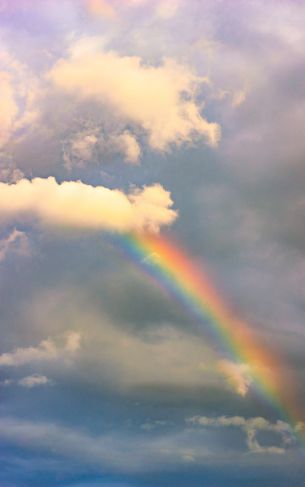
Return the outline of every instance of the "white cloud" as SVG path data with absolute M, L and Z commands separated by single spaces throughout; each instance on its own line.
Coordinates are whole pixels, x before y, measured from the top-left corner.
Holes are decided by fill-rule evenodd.
M 29 255 L 30 251 L 29 246 L 29 241 L 27 236 L 25 232 L 20 231 L 14 228 L 8 236 L 0 240 L 0 263 L 4 261 L 9 252 L 13 252 L 19 255 L 25 255 L 23 256 Z
M 167 150 L 171 144 L 180 144 L 184 142 L 192 142 L 197 138 L 202 138 L 212 145 L 217 145 L 220 135 L 220 129 L 217 124 L 208 122 L 200 113 L 200 107 L 196 102 L 196 93 L 200 86 L 205 80 L 196 76 L 187 67 L 177 64 L 173 59 L 165 59 L 162 65 L 156 66 L 144 64 L 141 58 L 133 56 L 121 56 L 115 52 L 104 52 L 96 47 L 96 41 L 93 46 L 91 38 L 84 38 L 79 43 L 75 43 L 71 49 L 69 58 L 59 60 L 48 74 L 49 79 L 61 90 L 75 95 L 81 100 L 92 99 L 109 106 L 115 114 L 128 124 L 132 123 L 144 130 L 148 135 L 149 143 L 152 148 L 158 150 Z
M 236 392 L 242 396 L 246 395 L 250 387 L 252 380 L 249 365 L 241 363 L 235 363 L 228 360 L 221 360 L 218 364 L 219 369 L 225 376 L 229 383 L 233 388 Z
M 51 383 L 50 379 L 43 375 L 37 374 L 32 374 L 34 375 L 27 376 L 19 380 L 18 383 L 21 386 L 27 388 L 32 388 L 49 384 Z
M 289 424 L 279 420 L 273 423 L 261 417 L 255 417 L 247 419 L 243 417 L 239 416 L 230 417 L 222 416 L 214 418 L 202 416 L 195 416 L 187 420 L 188 423 L 205 427 L 237 427 L 242 429 L 246 433 L 248 450 L 254 453 L 262 453 L 281 454 L 285 453 L 287 445 L 293 442 L 294 438 L 294 430 Z M 282 446 L 264 446 L 260 445 L 256 437 L 257 431 L 266 431 L 280 434 L 282 438 Z
M 15 367 L 39 361 L 52 361 L 61 358 L 69 357 L 80 348 L 80 341 L 81 337 L 80 334 L 74 331 L 69 331 L 64 338 L 64 342 L 62 345 L 58 345 L 54 339 L 49 338 L 44 340 L 36 347 L 18 348 L 11 352 L 4 353 L 0 355 L 0 366 L 8 366 Z
M 46 179 L 35 177 L 32 181 L 23 179 L 14 184 L 0 183 L 0 219 L 9 220 L 28 215 L 37 219 L 42 225 L 76 229 L 84 229 L 116 231 L 124 232 L 134 230 L 141 230 L 158 231 L 161 226 L 170 224 L 177 218 L 177 212 L 170 208 L 173 203 L 169 193 L 161 185 L 157 184 L 139 189 L 133 189 L 131 193 L 127 194 L 120 190 L 112 190 L 102 186 L 93 187 L 85 184 L 80 181 L 65 181 L 59 185 L 54 178 L 50 177 Z

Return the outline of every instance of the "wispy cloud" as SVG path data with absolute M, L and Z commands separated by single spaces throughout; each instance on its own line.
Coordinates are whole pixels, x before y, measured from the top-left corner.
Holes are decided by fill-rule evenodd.
M 29 255 L 30 251 L 28 237 L 25 232 L 18 230 L 15 227 L 8 236 L 0 240 L 0 264 L 4 260 L 10 252 L 21 255 Z
M 261 417 L 256 417 L 247 419 L 243 417 L 239 416 L 230 417 L 222 416 L 214 418 L 202 416 L 195 416 L 188 419 L 187 422 L 194 425 L 199 425 L 203 427 L 222 427 L 226 428 L 231 427 L 236 427 L 242 429 L 246 434 L 248 450 L 254 453 L 262 453 L 281 454 L 285 453 L 287 446 L 293 442 L 294 438 L 294 433 L 293 429 L 289 424 L 279 420 L 273 423 Z M 282 439 L 282 445 L 278 446 L 263 446 L 257 441 L 256 434 L 259 431 L 266 431 L 280 434 Z
M 27 376 L 19 380 L 18 383 L 21 386 L 27 388 L 32 388 L 46 385 L 52 383 L 50 379 L 43 375 L 37 374 L 32 374 L 34 375 Z
M 44 375 L 43 375 L 37 373 L 30 375 L 22 378 L 18 380 L 10 379 L 5 379 L 4 381 L 0 382 L 0 385 L 6 387 L 10 386 L 15 385 L 30 389 L 37 387 L 42 386 L 53 384 L 53 383 L 49 378 Z
M 68 357 L 78 351 L 80 347 L 80 341 L 81 337 L 79 333 L 74 331 L 69 331 L 64 338 L 64 343 L 60 346 L 54 339 L 50 338 L 43 340 L 37 347 L 16 348 L 14 351 L 1 354 L 0 357 L 0 366 L 12 367 L 16 367 L 27 364 L 37 362 L 52 361 L 61 358 Z

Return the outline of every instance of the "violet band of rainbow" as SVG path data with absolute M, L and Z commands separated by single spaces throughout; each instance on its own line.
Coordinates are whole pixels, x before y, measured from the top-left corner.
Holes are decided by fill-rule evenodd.
M 289 423 L 296 437 L 303 443 L 302 428 L 298 427 L 301 420 L 300 415 L 296 412 L 297 408 L 291 400 L 292 395 L 290 391 L 283 395 L 284 386 L 282 377 L 279 370 L 279 359 L 258 341 L 249 325 L 235 317 L 229 308 L 219 295 L 207 274 L 197 267 L 186 253 L 169 239 L 159 235 L 130 233 L 119 237 L 119 245 L 126 257 L 159 286 L 162 291 L 172 298 L 178 301 L 199 323 L 204 325 L 205 331 L 209 331 L 223 353 L 232 360 L 238 363 L 248 364 L 253 386 L 258 394 L 271 405 L 281 418 Z

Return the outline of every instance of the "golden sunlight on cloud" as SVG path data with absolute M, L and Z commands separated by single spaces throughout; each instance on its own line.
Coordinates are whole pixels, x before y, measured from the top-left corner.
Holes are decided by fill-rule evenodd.
M 0 219 L 9 220 L 26 215 L 30 215 L 39 221 L 42 225 L 76 229 L 92 229 L 124 232 L 134 230 L 141 230 L 158 231 L 162 225 L 170 225 L 177 217 L 177 212 L 170 208 L 173 204 L 170 194 L 161 185 L 157 184 L 139 189 L 134 189 L 128 194 L 116 189 L 111 189 L 101 186 L 94 187 L 78 181 L 66 181 L 60 184 L 52 177 L 47 178 L 36 178 L 32 180 L 23 179 L 14 184 L 0 183 Z
M 200 113 L 200 107 L 196 102 L 195 95 L 201 83 L 207 80 L 197 77 L 187 68 L 170 59 L 164 60 L 163 64 L 158 66 L 147 65 L 142 62 L 141 58 L 133 56 L 121 57 L 117 52 L 104 52 L 92 48 L 92 43 L 89 38 L 76 43 L 72 50 L 68 59 L 62 59 L 58 61 L 49 73 L 49 79 L 60 89 L 81 99 L 92 99 L 107 105 L 127 124 L 133 123 L 147 133 L 149 145 L 156 150 L 167 150 L 171 144 L 180 144 L 184 142 L 191 142 L 196 138 L 204 138 L 211 146 L 216 146 L 220 137 L 220 129 L 218 124 L 208 122 Z
M 105 0 L 87 0 L 87 6 L 90 13 L 91 14 L 95 16 L 99 16 L 111 19 L 114 19 L 116 16 L 116 11 L 109 1 Z

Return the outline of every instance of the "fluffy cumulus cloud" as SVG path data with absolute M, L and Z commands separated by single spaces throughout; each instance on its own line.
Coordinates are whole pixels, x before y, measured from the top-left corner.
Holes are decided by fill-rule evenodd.
M 180 144 L 184 142 L 191 142 L 196 138 L 203 138 L 211 145 L 217 145 L 221 133 L 218 124 L 207 121 L 201 114 L 200 107 L 196 101 L 196 92 L 203 80 L 194 75 L 188 68 L 177 63 L 171 59 L 165 59 L 162 64 L 156 66 L 147 64 L 139 57 L 133 56 L 122 56 L 113 50 L 107 52 L 97 48 L 96 39 L 84 38 L 72 48 L 69 57 L 59 60 L 47 75 L 57 88 L 84 100 L 93 100 L 109 106 L 126 124 L 131 123 L 145 131 L 148 135 L 149 144 L 155 150 L 165 150 L 172 144 Z M 133 142 L 130 152 L 134 160 L 135 143 Z M 131 146 L 130 137 L 127 144 Z
M 141 189 L 133 189 L 131 193 L 127 194 L 120 190 L 112 190 L 102 186 L 93 187 L 78 181 L 63 182 L 59 185 L 54 178 L 50 177 L 46 179 L 36 178 L 31 181 L 23 179 L 14 184 L 0 183 L 0 219 L 9 220 L 29 215 L 37 219 L 42 225 L 73 228 L 78 229 L 100 229 L 123 232 L 134 230 L 141 230 L 158 231 L 162 225 L 169 225 L 177 218 L 177 212 L 171 208 L 173 203 L 170 194 L 159 184 L 145 187 Z
M 250 451 L 254 453 L 262 453 L 281 454 L 285 453 L 286 447 L 290 445 L 294 440 L 294 429 L 287 423 L 279 420 L 274 423 L 271 422 L 262 417 L 246 418 L 239 416 L 229 417 L 223 416 L 214 418 L 201 416 L 195 416 L 187 420 L 188 423 L 205 427 L 222 427 L 226 428 L 230 427 L 241 428 L 246 433 L 247 441 L 247 445 Z M 256 435 L 258 431 L 263 431 L 277 433 L 282 437 L 282 445 L 278 446 L 262 446 L 257 440 Z
M 69 331 L 64 338 L 64 343 L 58 344 L 53 338 L 48 338 L 42 341 L 38 346 L 34 347 L 17 348 L 11 352 L 7 352 L 0 355 L 0 367 L 16 367 L 37 362 L 52 361 L 62 358 L 68 357 L 74 354 L 79 350 L 80 346 L 81 335 L 76 331 Z

